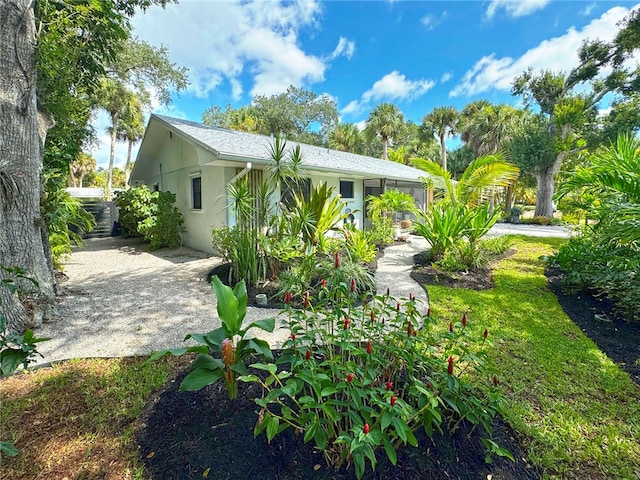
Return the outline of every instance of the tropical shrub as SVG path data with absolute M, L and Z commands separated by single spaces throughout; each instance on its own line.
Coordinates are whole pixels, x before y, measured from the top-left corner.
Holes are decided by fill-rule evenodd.
M 247 303 L 247 291 L 245 282 L 239 282 L 233 290 L 222 283 L 215 275 L 212 279 L 212 286 L 217 299 L 216 307 L 222 326 L 207 333 L 189 333 L 184 340 L 192 339 L 200 344 L 192 347 L 159 351 L 150 356 L 147 362 L 152 362 L 168 354 L 182 355 L 188 352 L 199 353 L 191 365 L 192 370 L 183 380 L 180 386 L 180 391 L 197 391 L 220 380 L 224 381 L 230 400 L 236 400 L 238 392 L 238 376 L 248 374 L 245 362 L 249 356 L 257 354 L 265 359 L 274 359 L 267 341 L 256 338 L 244 338 L 249 329 L 257 328 L 267 332 L 272 332 L 275 326 L 275 319 L 272 318 L 253 322 L 243 328 L 243 321 L 246 315 Z
M 150 242 L 150 246 L 152 250 L 165 247 L 176 248 L 182 245 L 181 232 L 184 221 L 182 215 L 175 205 L 176 194 L 166 191 L 164 192 L 155 192 L 153 199 L 155 214 L 142 220 L 138 225 L 138 232 L 142 235 L 145 240 Z
M 61 182 L 61 175 L 54 172 L 48 172 L 43 175 L 46 193 L 42 198 L 42 206 L 43 216 L 48 229 L 52 260 L 54 268 L 63 269 L 63 262 L 72 252 L 72 245 L 83 245 L 82 235 L 92 230 L 96 224 L 94 217 L 82 207 L 81 200 L 73 197 L 68 193 Z
M 294 194 L 294 203 L 288 216 L 291 223 L 291 234 L 300 235 L 307 246 L 318 246 L 322 247 L 325 239 L 324 235 L 330 230 L 338 228 L 338 223 L 347 218 L 348 214 L 343 213 L 345 204 L 338 196 L 334 195 L 334 187 L 328 187 L 326 183 L 322 182 L 313 189 L 308 200 L 301 195 Z
M 593 206 L 591 213 L 594 223 L 585 225 L 581 235 L 570 239 L 550 261 L 566 272 L 566 285 L 572 289 L 584 289 L 612 299 L 629 319 L 640 319 L 640 221 L 640 141 L 631 135 L 620 135 L 614 145 L 601 149 L 591 156 L 591 165 L 579 168 L 558 188 L 556 199 L 561 201 L 572 195 L 587 196 Z
M 430 242 L 432 261 L 439 262 L 447 269 L 459 269 L 476 268 L 487 263 L 488 259 L 482 250 L 478 248 L 478 242 L 500 218 L 501 214 L 500 208 L 491 209 L 486 200 L 494 196 L 498 187 L 504 187 L 512 185 L 518 177 L 519 169 L 515 166 L 503 161 L 500 155 L 489 155 L 475 159 L 466 169 L 458 182 L 454 183 L 450 173 L 434 162 L 422 159 L 412 159 L 413 164 L 430 174 L 429 182 L 434 183 L 434 178 L 443 188 L 443 198 L 429 207 L 426 212 L 418 212 L 418 220 L 414 226 L 414 232 Z
M 114 201 L 119 211 L 119 221 L 121 230 L 125 236 L 132 237 L 142 236 L 138 229 L 141 222 L 155 214 L 154 201 L 154 192 L 151 192 L 146 185 L 140 185 L 127 190 L 123 190 L 116 192 Z
M 345 247 L 350 258 L 353 262 L 364 264 L 368 264 L 374 261 L 377 255 L 377 249 L 375 245 L 371 240 L 371 237 L 368 231 L 359 230 L 353 226 L 346 226 L 343 230 Z
M 379 196 L 375 196 L 371 195 L 366 198 L 368 212 L 371 219 L 378 219 L 384 217 L 388 217 L 392 214 L 405 211 L 412 212 L 416 211 L 415 202 L 412 196 L 407 193 L 394 189 L 388 189 Z
M 454 432 L 463 421 L 479 427 L 487 433 L 486 444 L 495 453 L 510 456 L 490 439 L 493 417 L 499 413 L 503 399 L 497 378 L 488 381 L 485 388 L 477 388 L 485 376 L 484 361 L 488 345 L 487 330 L 477 338 L 469 332 L 467 315 L 443 332 L 436 328 L 436 320 L 413 298 L 397 300 L 387 294 L 372 296 L 363 305 L 354 281 L 345 281 L 337 256 L 333 269 L 321 283 L 317 296 L 306 297 L 302 309 L 292 309 L 287 296 L 285 313 L 291 334 L 275 364 L 256 363 L 250 366 L 263 373 L 241 376 L 240 381 L 259 383 L 263 388 L 263 396 L 254 400 L 260 409 L 254 435 L 265 432 L 269 442 L 288 427 L 304 433 L 303 442 L 313 441 L 332 467 L 354 464 L 357 478 L 363 477 L 367 462 L 375 470 L 377 450 L 383 450 L 393 465 L 397 462 L 396 449 L 405 444 L 417 446 L 416 430 L 422 429 L 429 436 L 444 429 Z
M 392 244 L 395 238 L 396 230 L 393 225 L 393 219 L 386 217 L 374 217 L 370 219 L 372 225 L 367 230 L 371 242 L 379 249 L 381 249 Z

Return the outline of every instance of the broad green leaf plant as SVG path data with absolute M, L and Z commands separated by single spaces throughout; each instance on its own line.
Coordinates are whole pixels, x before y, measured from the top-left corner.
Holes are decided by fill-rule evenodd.
M 245 281 L 241 281 L 232 289 L 222 283 L 216 275 L 212 279 L 212 287 L 217 299 L 217 312 L 221 322 L 221 327 L 206 333 L 191 333 L 186 336 L 185 340 L 192 339 L 200 344 L 195 346 L 161 351 L 154 353 L 146 362 L 152 362 L 168 354 L 179 356 L 191 352 L 198 354 L 191 365 L 192 371 L 185 377 L 180 386 L 180 391 L 197 391 L 220 380 L 224 381 L 230 400 L 236 400 L 238 393 L 238 376 L 249 374 L 245 362 L 251 355 L 257 355 L 264 359 L 272 360 L 273 356 L 269 344 L 264 340 L 252 337 L 244 338 L 250 328 L 257 328 L 267 332 L 273 332 L 275 325 L 275 318 L 254 321 L 243 328 L 243 324 L 247 308 L 247 293 Z

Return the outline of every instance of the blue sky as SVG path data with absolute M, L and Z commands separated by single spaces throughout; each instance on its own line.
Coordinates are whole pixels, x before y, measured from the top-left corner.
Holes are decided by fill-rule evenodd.
M 417 123 L 436 106 L 451 105 L 461 110 L 469 102 L 480 99 L 517 105 L 519 100 L 509 94 L 512 79 L 527 68 L 569 71 L 577 62 L 577 51 L 584 38 L 610 40 L 617 31 L 617 24 L 637 2 L 605 1 L 497 0 L 477 1 L 329 1 L 307 0 L 280 2 L 262 0 L 226 1 L 183 0 L 164 9 L 153 8 L 133 19 L 135 36 L 152 44 L 167 46 L 172 61 L 189 69 L 190 87 L 176 96 L 169 107 L 156 106 L 153 111 L 200 122 L 202 113 L 212 105 L 240 107 L 249 104 L 255 94 L 270 95 L 280 93 L 290 84 L 330 96 L 336 101 L 341 121 L 356 123 L 363 122 L 376 104 L 387 102 L 395 103 L 407 118 Z M 108 165 L 108 139 L 101 134 L 101 143 L 92 150 L 100 166 Z M 106 116 L 100 113 L 93 122 L 99 133 L 105 132 Z M 117 148 L 115 165 L 124 165 L 126 145 Z

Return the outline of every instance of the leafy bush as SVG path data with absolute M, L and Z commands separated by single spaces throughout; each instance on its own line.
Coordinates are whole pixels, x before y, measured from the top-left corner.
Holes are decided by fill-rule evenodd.
M 123 235 L 130 237 L 135 237 L 142 236 L 138 229 L 141 222 L 148 218 L 152 217 L 155 213 L 154 201 L 155 193 L 150 191 L 147 186 L 143 185 L 126 190 L 119 191 L 115 193 L 115 203 L 119 210 L 119 221 Z
M 376 247 L 380 249 L 392 244 L 394 240 L 396 231 L 393 225 L 393 222 L 391 218 L 383 217 L 371 218 L 371 226 L 368 230 L 370 240 Z
M 72 253 L 72 245 L 83 245 L 82 234 L 91 231 L 96 225 L 94 217 L 82 207 L 81 200 L 70 195 L 60 181 L 60 174 L 49 172 L 43 174 L 46 192 L 42 200 L 42 207 L 44 219 L 48 229 L 52 260 L 54 268 L 63 269 L 62 261 Z
M 271 360 L 273 356 L 267 341 L 256 338 L 244 338 L 249 329 L 258 328 L 271 333 L 275 326 L 275 319 L 256 320 L 242 329 L 247 307 L 247 290 L 244 282 L 239 282 L 233 290 L 222 283 L 216 275 L 212 279 L 212 286 L 217 299 L 217 311 L 222 325 L 218 329 L 205 333 L 193 333 L 186 336 L 184 340 L 191 339 L 198 341 L 199 345 L 185 348 L 159 351 L 153 354 L 145 363 L 152 362 L 168 354 L 182 355 L 188 352 L 199 353 L 191 364 L 192 370 L 183 380 L 180 386 L 180 391 L 197 391 L 222 379 L 225 384 L 230 400 L 236 400 L 238 391 L 238 376 L 248 374 L 245 362 L 250 355 L 256 354 Z
M 153 199 L 155 206 L 155 215 L 146 218 L 138 224 L 138 230 L 143 236 L 145 240 L 150 242 L 151 250 L 165 247 L 174 248 L 181 246 L 182 242 L 181 236 L 182 226 L 184 222 L 182 215 L 175 205 L 176 195 L 170 192 L 166 191 L 164 192 L 154 192 L 158 195 Z
M 175 205 L 176 195 L 170 192 L 151 192 L 146 186 L 142 185 L 126 190 L 116 192 L 115 203 L 119 210 L 119 221 L 124 234 L 131 237 L 142 236 L 146 242 L 150 242 L 151 250 L 165 247 L 176 248 L 182 245 L 181 234 L 184 221 L 182 215 Z
M 612 299 L 628 320 L 640 320 L 640 249 L 617 244 L 605 236 L 591 230 L 585 230 L 583 235 L 570 238 L 550 260 L 551 264 L 559 267 L 566 273 L 565 286 L 572 291 L 585 290 L 593 293 L 598 296 L 604 296 Z
M 352 226 L 353 227 L 345 227 L 343 230 L 345 239 L 344 242 L 349 256 L 352 261 L 357 263 L 368 264 L 374 261 L 377 255 L 377 249 L 371 240 L 369 233 L 367 231 L 359 230 Z
M 367 461 L 375 470 L 377 450 L 383 449 L 392 464 L 396 464 L 398 447 L 407 444 L 417 446 L 416 431 L 421 428 L 430 436 L 444 428 L 453 432 L 464 421 L 483 428 L 490 437 L 493 417 L 499 412 L 503 398 L 496 378 L 483 390 L 473 385 L 472 379 L 483 378 L 487 332 L 476 339 L 469 333 L 467 315 L 442 334 L 435 327 L 435 320 L 427 313 L 420 313 L 421 307 L 413 297 L 399 301 L 385 294 L 373 297 L 362 307 L 355 307 L 360 300 L 352 282 L 346 281 L 338 258 L 334 267 L 322 283 L 317 296 L 306 300 L 302 309 L 293 309 L 288 302 L 285 312 L 291 333 L 281 356 L 275 364 L 255 363 L 252 367 L 265 373 L 261 375 L 243 375 L 239 381 L 259 383 L 263 388 L 263 396 L 254 400 L 260 408 L 254 434 L 266 432 L 268 442 L 288 427 L 304 433 L 303 442 L 313 441 L 334 468 L 353 463 L 358 479 L 363 477 Z M 488 439 L 484 439 L 494 453 L 510 456 Z

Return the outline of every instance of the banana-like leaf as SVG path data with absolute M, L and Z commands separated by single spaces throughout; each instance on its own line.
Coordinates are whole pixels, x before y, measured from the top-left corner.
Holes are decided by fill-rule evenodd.
M 241 323 L 239 317 L 239 302 L 231 288 L 223 284 L 217 276 L 212 276 L 212 287 L 217 299 L 217 311 L 220 318 L 227 337 L 231 338 L 240 331 Z M 246 313 L 246 305 L 245 310 Z

